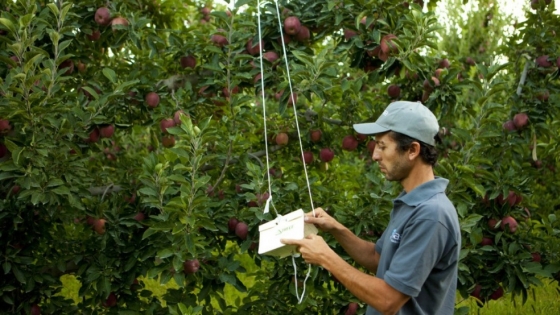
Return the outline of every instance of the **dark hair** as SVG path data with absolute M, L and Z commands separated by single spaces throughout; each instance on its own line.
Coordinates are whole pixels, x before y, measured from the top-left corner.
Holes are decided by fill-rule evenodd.
M 418 140 L 397 132 L 389 131 L 389 135 L 397 144 L 397 151 L 404 152 L 410 149 L 412 143 L 417 141 L 420 145 L 420 156 L 423 161 L 433 166 L 437 163 L 438 153 L 435 147 Z M 441 143 L 441 139 L 437 133 L 434 137 L 436 143 Z

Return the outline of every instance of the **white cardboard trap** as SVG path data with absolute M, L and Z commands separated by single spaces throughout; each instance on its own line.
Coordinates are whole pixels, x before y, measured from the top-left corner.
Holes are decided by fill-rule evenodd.
M 279 216 L 274 220 L 266 223 L 259 226 L 259 245 L 258 254 L 264 254 L 273 256 L 284 257 L 291 255 L 295 253 L 296 245 L 286 245 L 280 242 L 281 239 L 302 239 L 311 234 L 317 234 L 318 230 L 313 224 L 305 223 L 304 219 L 305 215 L 301 208 L 283 216 Z

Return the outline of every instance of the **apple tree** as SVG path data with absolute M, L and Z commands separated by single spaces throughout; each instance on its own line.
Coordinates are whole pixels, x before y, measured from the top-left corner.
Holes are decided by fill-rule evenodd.
M 277 1 L 236 1 L 229 6 L 197 1 L 17 1 L 5 4 L 0 15 L 0 256 L 2 267 L 0 309 L 15 313 L 49 313 L 78 310 L 87 313 L 214 314 L 346 314 L 363 313 L 366 309 L 334 278 L 322 268 L 312 267 L 309 280 L 304 281 L 308 266 L 296 258 L 297 276 L 291 261 L 257 254 L 260 225 L 290 211 L 321 206 L 363 238 L 376 241 L 388 222 L 392 201 L 401 188 L 383 179 L 370 155 L 376 145 L 372 138 L 354 132 L 351 124 L 375 119 L 392 99 L 422 101 L 440 118 L 442 141 L 437 175 L 450 179 L 448 194 L 459 212 L 463 236 L 458 292 L 484 302 L 509 292 L 527 297 L 530 288 L 560 271 L 557 240 L 558 184 L 554 181 L 558 158 L 559 42 L 554 4 L 541 1 L 528 6 L 526 21 L 518 21 L 510 35 L 505 30 L 514 23 L 488 0 L 464 18 L 457 12 L 464 4 L 449 0 L 454 28 L 444 27 L 435 14 L 435 3 L 389 1 Z M 80 283 L 78 304 L 62 295 L 61 275 L 73 275 Z M 164 284 L 174 282 L 176 287 L 168 289 L 161 302 L 141 279 L 153 278 Z M 325 239 L 343 257 L 354 263 L 327 234 Z M 272 195 L 272 212 L 263 214 L 264 203 Z M 302 304 L 296 299 L 296 293 L 306 292 Z

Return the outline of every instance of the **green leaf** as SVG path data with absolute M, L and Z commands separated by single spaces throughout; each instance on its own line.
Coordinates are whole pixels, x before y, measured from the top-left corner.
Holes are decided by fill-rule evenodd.
M 142 237 L 142 241 L 143 240 L 154 234 L 158 232 L 158 230 L 150 228 L 148 228 L 144 233 Z
M 14 275 L 19 282 L 25 285 L 26 281 L 24 274 L 15 266 L 13 266 L 12 270 Z
M 68 187 L 66 186 L 61 186 L 57 187 L 52 190 L 51 191 L 56 194 L 61 195 L 70 195 L 71 193 Z
M 58 18 L 59 12 L 57 5 L 53 3 L 51 3 L 47 4 L 48 7 L 56 18 L 57 16 Z
M 116 75 L 115 71 L 109 68 L 104 68 L 102 71 L 103 75 L 109 79 L 112 83 L 116 83 Z
M 0 18 L 0 24 L 4 25 L 11 33 L 16 33 L 17 31 L 13 23 L 9 20 L 5 18 Z
M 53 178 L 55 179 L 51 179 L 47 184 L 47 187 L 53 187 L 63 185 L 64 183 L 61 179 L 57 178 Z
M 164 259 L 169 257 L 173 255 L 174 255 L 174 253 L 172 249 L 167 248 L 159 251 L 158 250 L 157 257 Z
M 235 8 L 237 9 L 244 5 L 248 4 L 253 1 L 251 0 L 239 0 L 235 2 Z
M 8 274 L 10 272 L 11 268 L 11 263 L 9 261 L 5 261 L 2 265 L 4 272 L 4 274 Z
M 158 195 L 156 191 L 153 188 L 149 187 L 144 187 L 140 189 L 139 188 L 138 193 L 149 196 L 157 197 Z

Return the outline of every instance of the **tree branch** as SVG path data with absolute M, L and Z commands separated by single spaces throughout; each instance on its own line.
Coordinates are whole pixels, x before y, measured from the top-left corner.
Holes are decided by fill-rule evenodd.
M 122 186 L 110 184 L 111 185 L 99 187 L 91 187 L 88 189 L 91 195 L 102 195 L 105 193 L 114 193 L 119 192 L 123 190 Z M 262 150 L 252 153 L 247 153 L 250 157 L 257 158 L 261 157 L 266 155 L 266 150 Z M 276 145 L 269 148 L 269 153 L 275 152 L 283 148 L 285 146 Z M 213 165 L 205 165 L 200 168 L 201 171 L 206 171 L 214 169 L 216 167 Z M 236 163 L 240 160 L 232 157 L 226 164 L 231 164 Z M 226 166 L 222 172 L 222 176 L 225 172 Z M 216 185 L 220 183 L 217 181 Z M 228 154 L 229 159 L 230 154 Z

